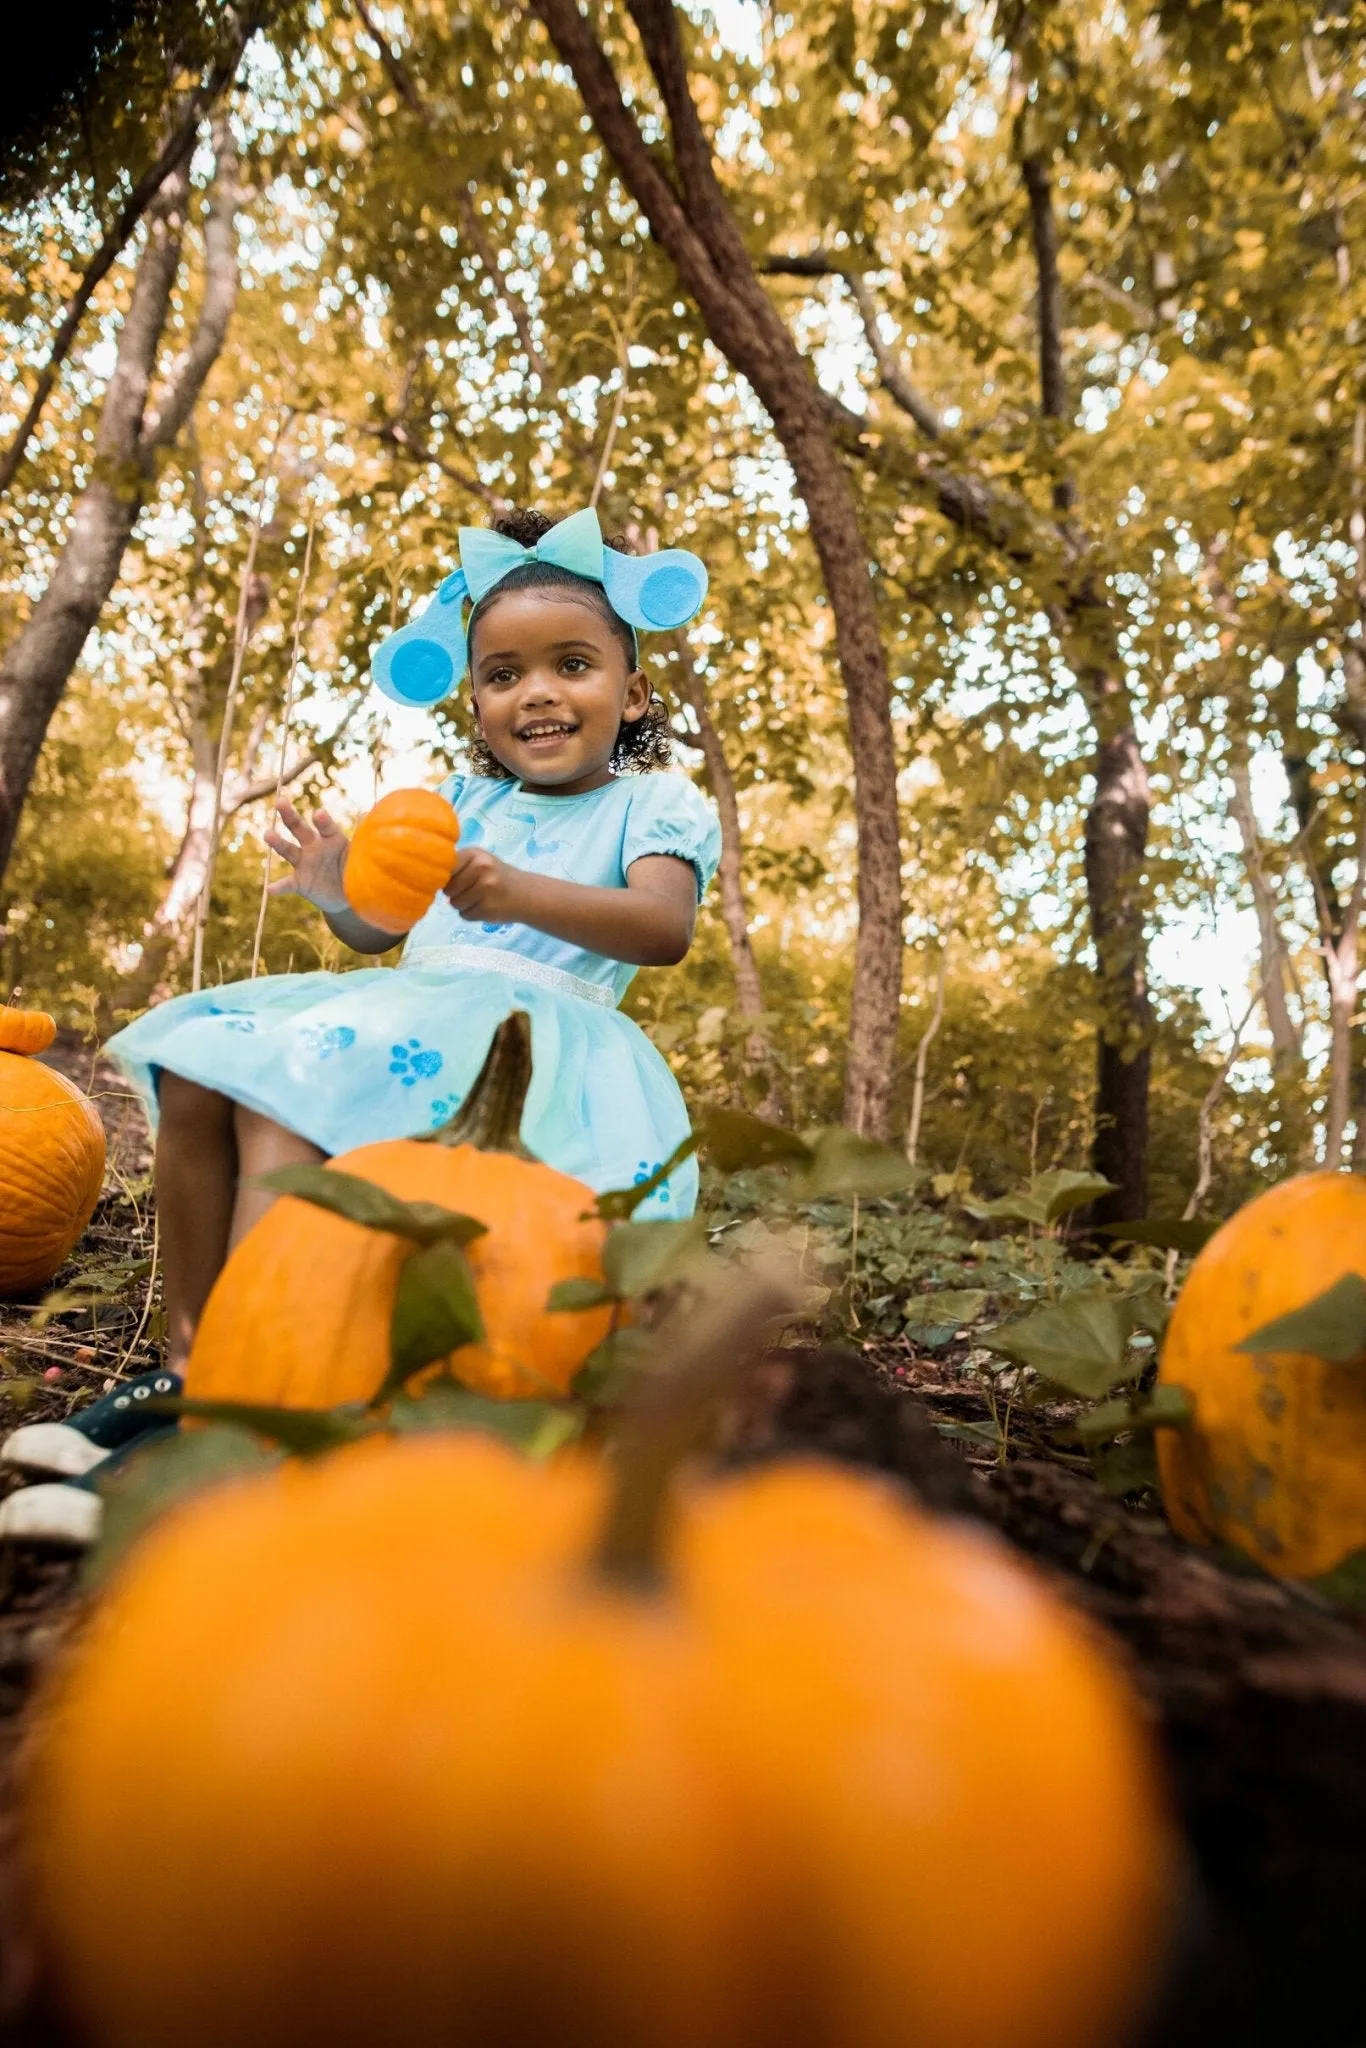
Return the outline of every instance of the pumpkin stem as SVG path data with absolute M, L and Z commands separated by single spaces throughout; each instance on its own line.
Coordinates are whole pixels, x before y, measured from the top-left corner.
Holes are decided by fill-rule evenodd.
M 665 1582 L 662 1555 L 675 1473 L 688 1456 L 710 1441 L 718 1408 L 739 1382 L 755 1348 L 775 1318 L 795 1305 L 795 1292 L 771 1277 L 743 1276 L 711 1302 L 690 1304 L 660 1327 L 661 1351 L 667 1362 L 640 1375 L 616 1437 L 612 1493 L 594 1558 L 598 1573 L 637 1593 L 658 1591 Z
M 514 1011 L 497 1026 L 481 1071 L 453 1119 L 430 1135 L 430 1141 L 445 1146 L 471 1145 L 478 1149 L 506 1152 L 527 1160 L 536 1158 L 520 1141 L 520 1126 L 532 1073 L 531 1026 L 525 1011 Z

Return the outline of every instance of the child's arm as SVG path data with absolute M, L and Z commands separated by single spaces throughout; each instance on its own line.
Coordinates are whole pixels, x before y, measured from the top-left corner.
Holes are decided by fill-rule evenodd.
M 367 924 L 348 906 L 342 880 L 349 842 L 339 826 L 321 808 L 307 821 L 289 801 L 281 798 L 277 813 L 287 833 L 271 827 L 265 834 L 266 843 L 291 866 L 293 874 L 270 885 L 270 894 L 297 893 L 318 907 L 335 936 L 355 952 L 381 954 L 399 944 L 401 935 Z
M 685 958 L 692 941 L 697 905 L 697 881 L 691 862 L 670 854 L 651 854 L 634 860 L 627 871 L 626 888 L 595 887 L 531 873 L 507 864 L 483 847 L 461 850 L 446 896 L 465 920 L 521 923 L 609 958 L 635 965 L 672 965 Z

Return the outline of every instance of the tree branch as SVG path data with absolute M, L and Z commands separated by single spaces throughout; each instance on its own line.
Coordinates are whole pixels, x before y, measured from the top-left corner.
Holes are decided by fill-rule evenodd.
M 856 272 L 845 273 L 845 280 L 857 307 L 884 388 L 896 404 L 911 417 L 919 429 L 930 439 L 938 439 L 944 433 L 944 423 L 937 409 L 910 382 L 881 336 L 877 304 L 865 276 Z
M 544 388 L 550 384 L 548 366 L 536 342 L 525 302 L 508 288 L 494 250 L 485 235 L 466 185 L 457 182 L 451 191 L 460 229 L 490 280 L 496 299 L 512 320 L 528 363 Z M 430 133 L 435 127 L 432 114 L 410 71 L 376 23 L 365 0 L 354 0 L 357 15 L 378 51 L 381 63 L 406 105 Z
M 752 261 L 717 177 L 711 145 L 704 131 L 690 90 L 681 39 L 679 12 L 671 0 L 626 0 L 668 115 L 674 159 L 687 217 L 738 287 L 753 276 Z
M 200 312 L 186 355 L 163 395 L 159 411 L 147 422 L 139 438 L 139 451 L 144 457 L 171 445 L 190 416 L 207 376 L 222 349 L 236 301 L 238 282 L 236 216 L 241 199 L 236 148 L 227 118 L 219 118 L 214 127 L 216 166 L 204 225 L 205 277 Z
M 938 410 L 913 386 L 879 333 L 877 304 L 864 272 L 838 265 L 822 254 L 801 256 L 770 255 L 757 266 L 762 274 L 806 278 L 835 277 L 844 282 L 855 302 L 884 390 L 929 439 L 939 439 L 946 429 Z
M 694 226 L 679 193 L 644 140 L 636 118 L 626 104 L 606 54 L 576 0 L 529 0 L 530 11 L 541 20 L 562 60 L 570 66 L 590 117 L 657 235 L 704 306 L 727 294 L 728 281 L 717 268 L 705 241 Z
M 1044 417 L 1061 421 L 1065 416 L 1066 398 L 1062 340 L 1062 303 L 1056 225 L 1053 213 L 1051 180 L 1042 160 L 1032 155 L 1023 159 L 1022 170 L 1030 204 L 1032 235 L 1038 281 L 1038 319 L 1041 407 Z
M 93 293 L 111 268 L 168 177 L 189 160 L 201 120 L 233 82 L 248 42 L 265 19 L 265 7 L 256 6 L 243 10 L 225 9 L 229 28 L 207 78 L 184 99 L 184 112 L 156 159 L 136 185 L 85 270 L 67 305 L 25 415 L 0 463 L 0 494 L 12 484 Z
M 235 815 L 247 806 L 273 795 L 278 788 L 289 787 L 311 768 L 324 762 L 330 750 L 346 733 L 359 708 L 358 704 L 352 706 L 332 731 L 290 759 L 281 770 L 278 778 L 273 774 L 249 783 L 224 802 L 222 813 L 224 819 Z
M 381 426 L 363 426 L 358 431 L 374 437 L 417 462 L 434 466 L 444 475 L 478 497 L 496 513 L 506 510 L 510 501 L 483 483 L 473 471 L 467 471 L 445 459 L 428 445 L 415 439 L 402 421 L 390 421 Z

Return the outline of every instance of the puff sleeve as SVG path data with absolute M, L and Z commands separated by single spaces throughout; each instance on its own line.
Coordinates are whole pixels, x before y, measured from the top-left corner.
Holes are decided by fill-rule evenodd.
M 688 860 L 694 868 L 700 900 L 715 873 L 721 853 L 720 829 L 712 806 L 691 782 L 678 773 L 658 771 L 634 778 L 622 849 L 623 874 L 640 857 L 663 854 Z

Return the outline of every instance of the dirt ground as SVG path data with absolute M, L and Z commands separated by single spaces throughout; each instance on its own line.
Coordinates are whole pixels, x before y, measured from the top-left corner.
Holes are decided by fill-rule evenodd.
M 952 1445 L 933 1424 L 981 1417 L 969 1387 L 943 1358 L 895 1345 L 861 1351 L 787 1350 L 761 1363 L 732 1419 L 723 1455 L 732 1464 L 813 1450 L 894 1475 L 935 1509 L 982 1519 L 1027 1555 L 1110 1637 L 1154 1719 L 1190 1861 L 1171 1954 L 1155 1977 L 1154 2002 L 1137 2048 L 1366 2048 L 1359 1951 L 1366 1920 L 1366 1628 L 1310 1595 L 1232 1572 L 1175 1539 L 1159 1516 L 1117 1504 L 1086 1477 L 1052 1464 L 1017 1461 L 1000 1470 Z M 0 1553 L 0 1770 L 12 1762 L 35 1681 L 75 1618 L 75 1566 L 18 1549 Z M 98 1392 L 112 1370 L 142 1370 L 155 1358 L 137 1297 L 91 1329 L 78 1314 L 49 1327 L 48 1348 L 63 1377 L 21 1391 L 21 1408 L 0 1381 L 0 1431 L 43 1414 L 61 1415 Z M 0 1811 L 0 2043 L 5 2048 L 76 2048 L 44 2012 L 15 1900 L 12 1809 Z M 127 1254 L 152 1228 L 138 1185 L 147 1167 L 146 1135 L 112 1075 L 94 1076 L 121 1183 L 103 1202 L 94 1227 Z M 26 1315 L 0 1307 L 0 1350 L 10 1374 L 48 1369 L 34 1354 Z M 70 1070 L 89 1082 L 89 1054 Z M 83 1056 L 66 1047 L 61 1064 Z

